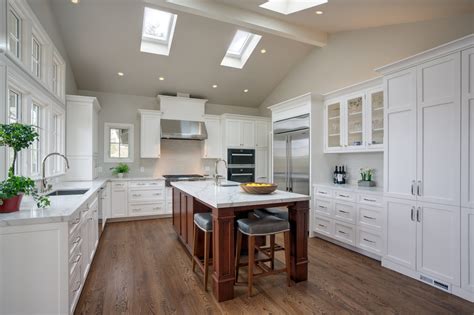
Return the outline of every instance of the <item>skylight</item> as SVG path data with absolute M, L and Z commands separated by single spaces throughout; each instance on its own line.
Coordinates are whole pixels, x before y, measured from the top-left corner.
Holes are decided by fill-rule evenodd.
M 268 0 L 268 1 L 260 5 L 260 7 L 286 15 L 290 14 L 310 8 L 316 6 L 327 3 L 329 0 Z
M 245 64 L 260 40 L 262 36 L 241 30 L 237 30 L 235 34 L 221 63 L 222 66 L 224 66 L 242 69 Z
M 143 21 L 142 36 L 141 51 L 144 52 L 165 55 L 169 55 L 172 40 L 177 19 L 177 15 L 167 12 L 147 7 L 145 7 Z

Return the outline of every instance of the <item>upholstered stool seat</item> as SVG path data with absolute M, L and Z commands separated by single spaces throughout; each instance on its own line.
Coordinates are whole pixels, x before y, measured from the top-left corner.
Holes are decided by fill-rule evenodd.
M 195 214 L 194 215 L 194 222 L 198 228 L 199 228 L 204 231 L 212 232 L 212 214 L 210 213 L 197 213 Z
M 284 220 L 288 220 L 289 216 L 288 215 L 288 209 L 283 207 L 282 208 L 276 207 L 272 207 L 274 208 L 266 208 L 258 209 L 254 211 L 256 215 L 260 218 L 265 217 L 271 215 L 279 218 Z
M 212 227 L 212 213 L 195 213 L 194 216 L 194 227 L 193 250 L 193 254 L 192 258 L 193 262 L 192 268 L 194 273 L 196 264 L 199 265 L 198 266 L 204 274 L 204 287 L 207 291 L 208 274 L 209 264 L 209 258 L 211 245 Z M 204 258 L 205 259 L 201 260 L 197 252 L 199 238 L 198 237 L 198 230 L 204 231 Z
M 238 220 L 237 222 L 239 230 L 244 234 L 249 235 L 267 235 L 281 233 L 290 229 L 289 222 L 273 216 L 269 215 L 256 219 L 250 219 L 252 218 Z

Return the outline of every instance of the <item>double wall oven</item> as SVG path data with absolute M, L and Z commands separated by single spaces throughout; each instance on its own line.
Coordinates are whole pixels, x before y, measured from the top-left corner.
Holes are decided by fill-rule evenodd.
M 228 149 L 227 155 L 228 171 L 227 178 L 229 181 L 233 181 L 241 183 L 251 182 L 255 181 L 255 149 Z

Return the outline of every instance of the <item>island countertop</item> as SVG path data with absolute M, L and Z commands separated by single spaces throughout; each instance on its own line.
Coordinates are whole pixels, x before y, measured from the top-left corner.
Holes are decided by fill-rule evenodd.
M 216 208 L 221 208 L 265 204 L 304 201 L 310 200 L 310 196 L 299 194 L 278 190 L 271 194 L 259 195 L 249 194 L 245 192 L 238 186 L 216 186 L 213 181 L 179 181 L 170 183 L 172 186 L 196 198 L 209 206 Z

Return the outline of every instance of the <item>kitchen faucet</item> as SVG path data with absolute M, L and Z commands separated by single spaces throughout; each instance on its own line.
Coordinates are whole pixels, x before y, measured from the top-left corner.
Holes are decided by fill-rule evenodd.
M 45 163 L 48 158 L 56 155 L 61 157 L 65 160 L 66 164 L 66 168 L 69 169 L 69 162 L 66 156 L 62 154 L 57 152 L 53 152 L 45 156 L 42 161 L 42 176 L 41 187 L 40 192 L 45 193 L 43 192 L 47 192 L 50 188 L 47 183 L 46 175 Z
M 221 159 L 217 159 L 215 162 L 215 175 L 214 173 L 215 181 L 215 185 L 218 186 L 219 184 L 219 179 L 225 177 L 221 175 L 219 175 L 218 170 L 218 166 L 219 162 L 223 162 L 226 169 L 228 168 L 227 163 L 225 160 Z

